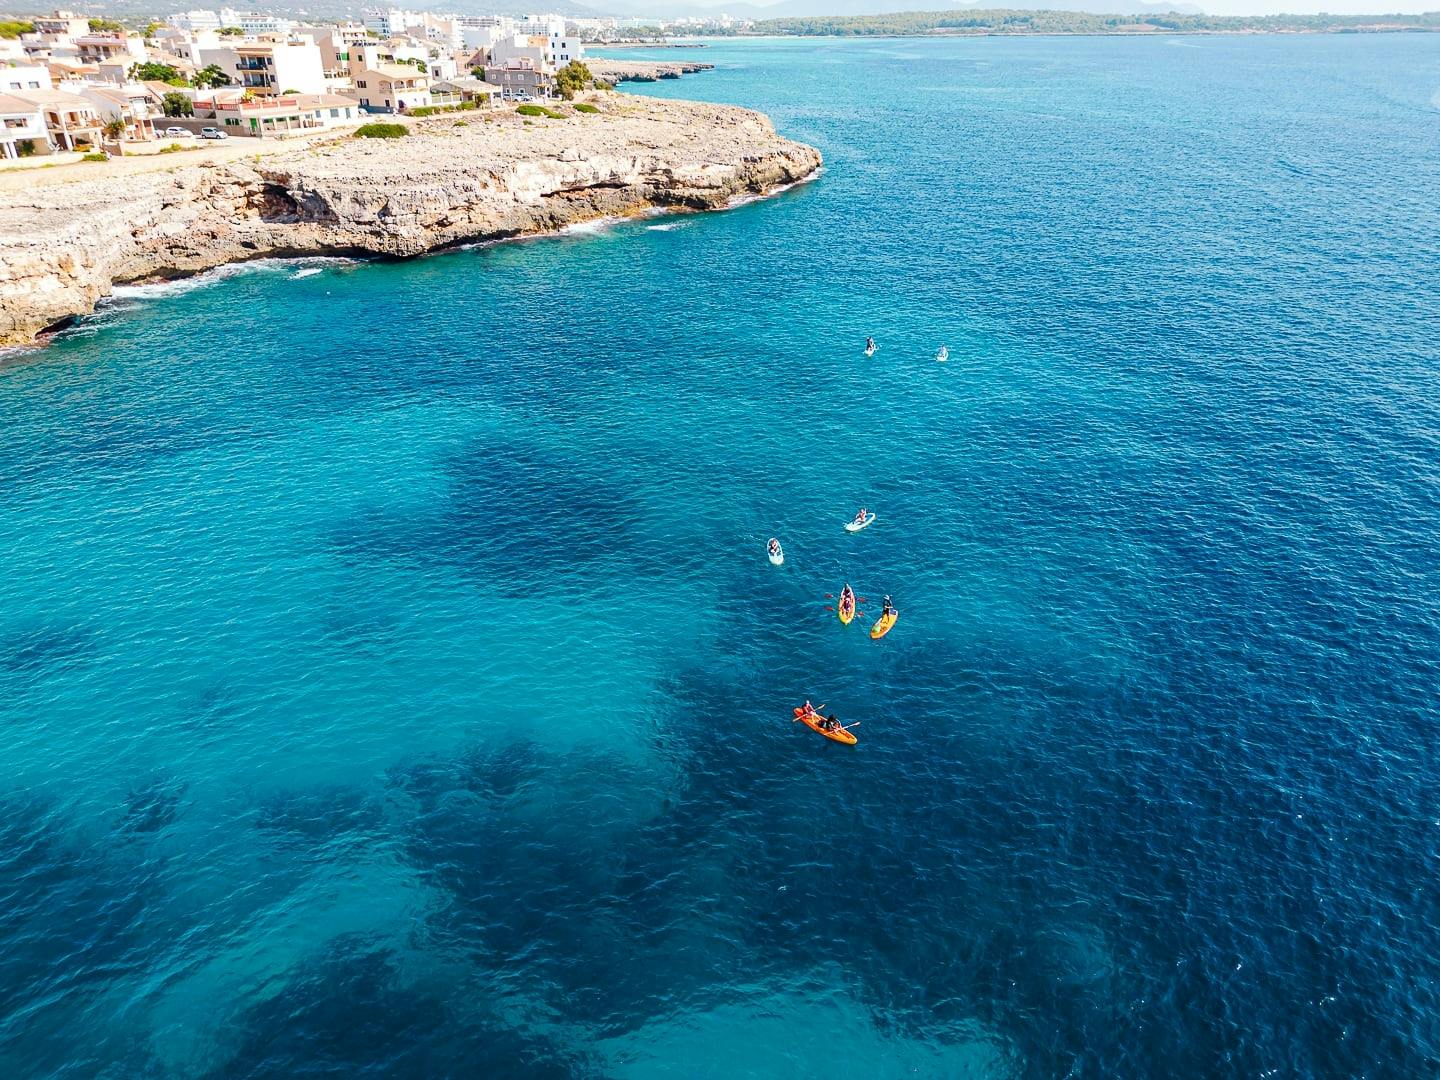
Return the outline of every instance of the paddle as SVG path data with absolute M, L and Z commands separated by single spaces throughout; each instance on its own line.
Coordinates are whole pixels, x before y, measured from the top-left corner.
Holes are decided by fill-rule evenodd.
M 792 722 L 799 722 L 802 720 L 802 716 L 796 716 L 792 718 Z M 823 711 L 826 706 L 822 705 L 819 709 L 814 711 L 818 714 Z

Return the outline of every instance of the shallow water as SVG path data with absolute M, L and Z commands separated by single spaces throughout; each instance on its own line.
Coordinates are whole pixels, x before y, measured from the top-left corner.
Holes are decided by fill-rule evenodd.
M 720 69 L 642 92 L 751 103 L 827 155 L 826 174 L 769 202 L 397 263 L 267 262 L 122 296 L 49 346 L 0 365 L 0 792 L 0 1071 L 9 1076 L 878 1076 L 1427 1075 L 1438 1071 L 1435 684 L 1440 668 L 1437 334 L 1440 312 L 1440 37 L 717 43 L 701 55 Z M 834 746 L 788 720 L 807 695 L 860 722 L 858 747 Z M 868 615 L 843 630 L 825 604 L 849 580 Z M 864 633 L 886 591 L 903 613 L 882 643 Z M 880 515 L 862 534 L 840 528 L 862 503 Z M 765 562 L 769 535 L 784 540 L 785 566 Z

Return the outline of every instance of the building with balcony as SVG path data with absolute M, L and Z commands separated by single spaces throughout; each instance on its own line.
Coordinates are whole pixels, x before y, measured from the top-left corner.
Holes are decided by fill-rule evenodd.
M 11 159 L 37 154 L 42 155 L 49 154 L 51 150 L 42 109 L 36 103 L 8 94 L 0 93 L 0 158 Z
M 76 95 L 57 90 L 39 90 L 13 93 L 9 96 L 38 108 L 42 115 L 49 146 L 55 150 L 92 150 L 100 147 L 102 122 L 99 111 L 91 103 Z
M 496 86 L 503 100 L 511 100 L 522 97 L 547 98 L 553 96 L 555 82 L 553 73 L 530 57 L 514 57 L 499 65 L 486 65 L 485 70 L 485 81 Z
M 157 121 L 163 122 L 163 111 L 155 101 L 153 94 L 145 85 L 133 81 L 117 85 L 103 85 L 86 83 L 68 84 L 62 88 L 90 103 L 100 115 L 103 124 L 115 119 L 121 119 L 125 125 L 124 139 L 131 141 L 147 141 L 156 138 L 155 125 Z
M 83 64 L 96 64 L 116 60 L 129 64 L 147 61 L 146 47 L 139 37 L 132 37 L 122 33 L 96 33 L 82 36 L 74 39 L 79 62 Z
M 233 50 L 233 71 L 237 84 L 260 97 L 278 96 L 286 93 L 319 94 L 326 90 L 326 79 L 319 46 L 310 43 L 262 42 L 237 46 Z
M 70 11 L 57 10 L 49 16 L 36 16 L 31 19 L 35 34 L 54 39 L 72 40 L 89 33 L 88 18 Z
M 221 24 L 216 10 L 208 10 L 198 9 L 169 15 L 167 21 L 170 26 L 182 31 L 193 32 L 209 30 L 218 30 Z
M 248 102 L 236 99 L 196 100 L 196 117 L 213 117 L 219 127 L 229 135 L 239 137 L 274 138 L 357 124 L 363 117 L 355 99 L 331 94 L 283 96 Z
M 352 80 L 355 93 L 364 109 L 369 112 L 400 113 L 419 107 L 426 107 L 432 104 L 429 74 L 423 70 L 409 65 L 380 63 L 365 67 L 358 66 L 352 61 Z
M 473 103 L 484 106 L 491 103 L 499 94 L 499 87 L 470 76 L 433 80 L 430 88 L 433 105 L 442 107 Z

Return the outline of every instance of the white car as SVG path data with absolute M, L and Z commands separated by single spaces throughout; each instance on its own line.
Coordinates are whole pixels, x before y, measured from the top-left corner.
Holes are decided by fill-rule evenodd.
M 228 138 L 227 132 L 212 126 L 202 127 L 199 138 L 213 140 L 223 140 Z
M 177 138 L 184 139 L 193 139 L 195 134 L 187 129 L 172 126 L 166 129 L 163 138 L 173 139 Z

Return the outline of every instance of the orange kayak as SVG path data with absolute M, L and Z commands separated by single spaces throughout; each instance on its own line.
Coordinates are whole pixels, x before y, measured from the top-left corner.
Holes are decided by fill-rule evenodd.
M 837 613 L 842 624 L 848 625 L 854 617 L 856 610 L 856 604 L 854 595 L 847 585 L 842 591 L 841 595 L 836 607 Z
M 886 635 L 893 627 L 898 618 L 898 610 L 892 609 L 889 614 L 884 615 L 871 627 L 870 634 L 871 639 L 879 639 Z
M 796 719 L 802 721 L 813 730 L 832 740 L 848 745 L 855 745 L 858 741 L 856 737 L 848 731 L 841 729 L 834 731 L 828 731 L 821 727 L 819 722 L 822 718 L 818 713 L 806 711 L 797 707 L 794 711 Z

